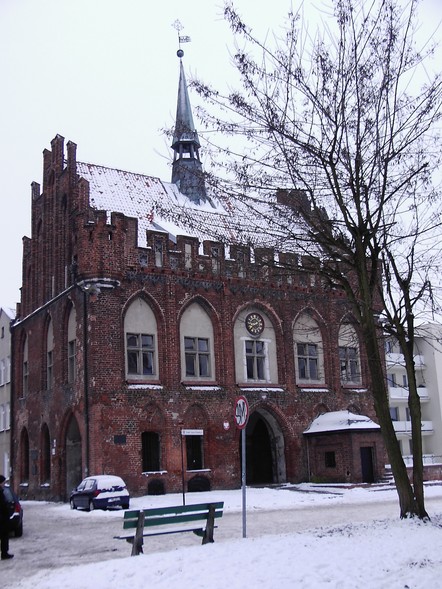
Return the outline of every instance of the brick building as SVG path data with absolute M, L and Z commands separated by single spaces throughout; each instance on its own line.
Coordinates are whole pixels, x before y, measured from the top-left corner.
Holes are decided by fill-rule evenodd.
M 13 484 L 28 498 L 63 499 L 86 474 L 113 473 L 124 477 L 132 494 L 182 491 L 206 488 L 235 488 L 241 485 L 240 432 L 234 425 L 235 399 L 245 395 L 250 409 L 246 432 L 248 485 L 303 481 L 311 477 L 323 480 L 367 480 L 359 448 L 347 453 L 348 430 L 335 433 L 323 451 L 308 455 L 306 428 L 322 413 L 343 410 L 374 417 L 364 346 L 343 292 L 325 287 L 312 260 L 296 256 L 295 252 L 277 252 L 250 216 L 233 201 L 227 209 L 205 190 L 199 154 L 200 146 L 193 119 L 181 60 L 171 184 L 155 178 L 77 161 L 76 145 L 57 135 L 43 155 L 43 184 L 32 183 L 32 235 L 24 240 L 22 297 L 12 335 L 13 357 Z M 385 460 L 378 428 L 366 431 L 360 444 L 371 467 L 371 480 L 381 476 Z M 296 264 L 285 267 L 283 261 L 296 258 Z

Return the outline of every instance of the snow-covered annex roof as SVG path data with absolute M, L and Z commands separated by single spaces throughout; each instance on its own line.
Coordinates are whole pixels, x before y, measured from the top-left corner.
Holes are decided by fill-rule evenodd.
M 197 237 L 201 240 L 210 240 L 263 247 L 273 247 L 280 251 L 276 234 L 269 229 L 265 214 L 261 216 L 252 213 L 244 204 L 231 200 L 224 206 L 213 194 L 203 204 L 196 204 L 180 192 L 176 184 L 162 181 L 158 178 L 88 163 L 77 162 L 77 174 L 89 183 L 90 195 L 90 206 L 98 210 L 106 210 L 109 217 L 113 211 L 138 219 L 138 246 L 146 247 L 146 230 L 164 231 L 169 234 L 171 240 L 176 241 L 176 235 L 185 235 Z
M 339 431 L 372 430 L 380 430 L 380 426 L 368 417 L 363 415 L 355 414 L 345 410 L 341 411 L 329 412 L 322 414 L 315 418 L 307 429 L 302 433 L 307 434 L 315 434 Z

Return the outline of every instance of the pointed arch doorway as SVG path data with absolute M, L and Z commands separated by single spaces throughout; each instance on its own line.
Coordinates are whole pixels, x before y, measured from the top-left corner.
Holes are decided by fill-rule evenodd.
M 65 446 L 66 450 L 66 496 L 69 497 L 71 490 L 77 486 L 82 481 L 82 446 L 81 435 L 76 417 L 72 415 L 69 422 L 66 432 Z
M 278 421 L 271 413 L 261 408 L 251 413 L 246 428 L 246 485 L 265 485 L 282 483 L 286 482 L 286 470 L 284 446 L 284 437 Z M 241 459 L 241 438 L 240 440 L 240 461 Z

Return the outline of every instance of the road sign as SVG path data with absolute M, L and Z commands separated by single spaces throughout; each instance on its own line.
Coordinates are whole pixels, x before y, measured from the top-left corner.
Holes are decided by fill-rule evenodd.
M 242 509 L 243 531 L 243 538 L 246 538 L 246 462 L 246 427 L 249 415 L 249 408 L 247 400 L 243 395 L 236 400 L 235 407 L 234 417 L 237 428 L 241 430 L 241 470 L 242 492 Z
M 234 416 L 236 425 L 238 429 L 244 429 L 247 424 L 249 413 L 249 409 L 247 399 L 242 396 L 236 400 L 235 407 L 235 411 Z

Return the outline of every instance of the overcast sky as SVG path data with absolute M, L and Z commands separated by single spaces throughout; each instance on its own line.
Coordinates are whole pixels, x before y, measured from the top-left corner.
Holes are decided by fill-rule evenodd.
M 182 46 L 185 51 L 184 63 L 188 80 L 194 75 L 219 87 L 231 74 L 229 51 L 232 47 L 231 35 L 222 15 L 223 0 L 166 0 L 159 2 L 139 0 L 0 0 L 0 172 L 1 194 L 0 231 L 0 307 L 14 307 L 20 299 L 22 236 L 30 236 L 30 185 L 34 180 L 42 184 L 42 153 L 57 133 L 77 144 L 77 156 L 80 160 L 159 177 L 169 182 L 171 176 L 169 144 L 160 129 L 172 126 L 175 114 L 179 68 L 177 34 L 172 24 L 178 19 L 184 27 L 181 34 L 191 36 L 191 43 Z M 255 0 L 236 0 L 235 5 L 260 37 L 281 24 L 290 6 L 290 0 L 273 0 L 269 3 L 259 3 Z M 421 17 L 427 30 L 433 30 L 442 19 L 442 0 L 422 0 Z M 313 20 L 313 14 L 324 6 L 323 0 L 304 0 L 305 19 Z

